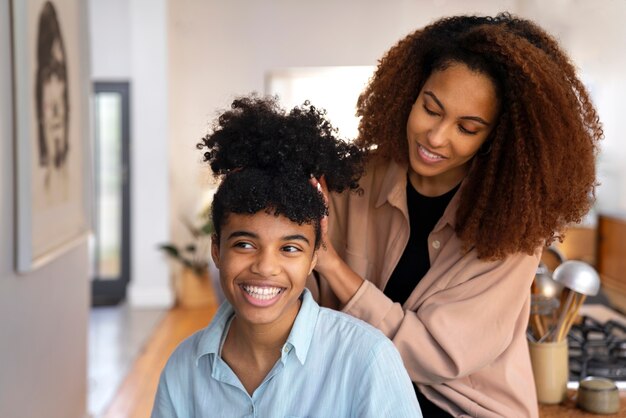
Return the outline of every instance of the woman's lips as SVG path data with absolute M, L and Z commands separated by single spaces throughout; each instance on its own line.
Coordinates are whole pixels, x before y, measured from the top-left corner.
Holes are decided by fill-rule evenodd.
M 428 150 L 419 144 L 417 144 L 417 152 L 421 159 L 429 163 L 435 163 L 441 161 L 445 159 L 446 158 L 442 156 L 434 153 Z

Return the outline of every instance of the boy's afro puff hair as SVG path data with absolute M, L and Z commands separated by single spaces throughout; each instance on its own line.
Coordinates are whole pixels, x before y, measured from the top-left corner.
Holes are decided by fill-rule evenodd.
M 214 125 L 212 133 L 203 138 L 197 148 L 204 151 L 204 161 L 209 163 L 214 175 L 224 177 L 214 197 L 212 211 L 213 221 L 218 235 L 222 224 L 229 213 L 244 213 L 253 214 L 262 210 L 277 215 L 281 214 L 298 223 L 313 223 L 319 230 L 319 221 L 327 212 L 322 195 L 313 188 L 309 182 L 311 176 L 318 178 L 324 175 L 329 191 L 337 192 L 358 189 L 358 180 L 363 172 L 364 152 L 356 146 L 337 139 L 336 131 L 325 117 L 325 112 L 312 106 L 308 102 L 287 112 L 278 105 L 276 98 L 266 97 L 262 98 L 253 95 L 234 100 L 230 109 L 220 115 Z

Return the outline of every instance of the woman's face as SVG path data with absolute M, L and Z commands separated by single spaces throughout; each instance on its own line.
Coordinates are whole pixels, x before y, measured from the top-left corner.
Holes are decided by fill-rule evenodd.
M 488 137 L 496 122 L 499 108 L 495 85 L 488 76 L 471 70 L 465 64 L 453 63 L 444 69 L 434 71 L 424 85 L 413 106 L 407 122 L 407 133 L 410 167 L 409 178 L 413 186 L 421 193 L 428 196 L 437 196 L 449 191 L 459 183 L 468 172 L 470 161 Z
M 48 152 L 49 164 L 52 166 L 58 155 L 63 152 L 65 144 L 65 100 L 64 96 L 65 90 L 65 82 L 59 78 L 55 73 L 51 77 L 44 81 L 42 89 L 43 113 L 43 118 L 44 134 Z

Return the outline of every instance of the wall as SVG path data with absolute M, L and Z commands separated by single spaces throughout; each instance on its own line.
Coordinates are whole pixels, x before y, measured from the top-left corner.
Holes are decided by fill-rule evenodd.
M 0 0 L 0 194 L 1 198 L 0 211 L 0 418 L 26 418 L 39 417 L 62 418 L 77 418 L 85 416 L 86 410 L 87 378 L 86 358 L 87 352 L 87 329 L 89 302 L 87 242 L 83 242 L 72 250 L 32 273 L 20 275 L 14 273 L 14 225 L 15 221 L 14 198 L 14 164 L 11 55 L 10 44 L 9 0 Z
M 168 151 L 167 139 L 168 125 L 168 105 L 166 0 L 90 0 L 90 15 L 92 54 L 92 79 L 98 81 L 129 80 L 131 86 L 131 280 L 128 290 L 128 301 L 132 307 L 167 307 L 173 303 L 173 295 L 170 284 L 168 266 L 162 254 L 157 249 L 158 244 L 169 240 L 169 214 Z
M 489 1 L 434 0 L 420 1 L 397 0 L 382 2 L 371 0 L 296 2 L 285 0 L 267 0 L 262 2 L 186 0 L 169 2 L 170 157 L 172 230 L 175 240 L 184 241 L 187 236 L 178 219 L 182 216 L 192 217 L 203 198 L 203 189 L 213 188 L 213 182 L 194 145 L 207 131 L 218 110 L 228 105 L 233 96 L 254 91 L 263 92 L 265 72 L 275 68 L 309 66 L 375 65 L 379 57 L 403 35 L 441 16 L 462 13 L 494 14 L 505 10 L 536 20 L 557 37 L 571 54 L 591 88 L 605 127 L 606 138 L 599 161 L 600 180 L 604 183 L 598 190 L 598 207 L 603 210 L 626 210 L 626 166 L 617 164 L 626 158 L 626 149 L 621 134 L 626 131 L 626 119 L 620 117 L 621 99 L 626 96 L 626 82 L 623 73 L 626 50 L 626 28 L 622 25 L 626 14 L 626 2 L 615 0 L 592 2 L 581 0 L 562 0 L 548 4 L 539 0 Z
M 180 218 L 194 218 L 205 199 L 205 190 L 212 188 L 213 182 L 194 145 L 207 131 L 218 110 L 229 104 L 234 95 L 263 90 L 265 73 L 270 69 L 304 66 L 375 65 L 378 58 L 403 35 L 443 15 L 466 13 L 494 14 L 506 10 L 535 19 L 561 40 L 589 83 L 605 127 L 606 138 L 599 160 L 599 174 L 602 185 L 598 190 L 598 207 L 604 211 L 626 210 L 626 166 L 618 163 L 626 157 L 626 148 L 621 138 L 626 122 L 620 115 L 621 97 L 626 96 L 626 81 L 621 72 L 624 67 L 626 30 L 621 23 L 626 16 L 626 3 L 621 0 L 559 0 L 548 5 L 537 0 L 485 0 L 468 3 L 461 0 L 394 0 L 386 2 L 367 0 L 296 2 L 285 0 L 246 1 L 184 0 L 151 2 L 146 0 L 91 0 L 93 35 L 93 76 L 98 79 L 130 79 L 132 84 L 133 149 L 132 276 L 130 299 L 134 306 L 165 305 L 171 302 L 167 265 L 155 248 L 158 243 L 172 239 L 180 244 L 189 238 Z
M 626 212 L 626 164 L 626 144 L 624 132 L 626 132 L 626 120 L 623 116 L 623 102 L 626 95 L 626 27 L 623 23 L 626 18 L 626 2 L 619 0 L 588 1 L 584 0 L 563 0 L 552 2 L 536 0 L 524 0 L 519 2 L 519 12 L 549 29 L 569 52 L 574 63 L 578 67 L 583 80 L 590 90 L 604 127 L 605 139 L 602 144 L 602 151 L 598 160 L 598 175 L 601 185 L 597 190 L 597 212 Z
M 265 74 L 268 70 L 287 67 L 360 65 L 375 65 L 379 57 L 401 37 L 443 13 L 460 13 L 468 11 L 465 1 L 422 1 L 396 0 L 383 2 L 375 0 L 354 0 L 342 1 L 322 0 L 310 2 L 279 0 L 249 2 L 244 0 L 220 1 L 188 0 L 184 1 L 170 0 L 169 5 L 169 18 L 170 146 L 172 232 L 175 239 L 182 242 L 186 239 L 186 234 L 178 219 L 182 216 L 193 217 L 203 197 L 203 189 L 211 187 L 213 182 L 208 168 L 201 164 L 201 156 L 195 145 L 208 129 L 218 110 L 228 106 L 233 97 L 253 91 L 263 92 Z M 493 13 L 513 7 L 514 1 L 483 1 L 471 1 L 473 9 Z
M 89 13 L 91 53 L 91 71 L 93 80 L 128 80 L 131 75 L 131 64 L 130 41 L 131 26 L 130 5 L 128 0 L 89 0 Z

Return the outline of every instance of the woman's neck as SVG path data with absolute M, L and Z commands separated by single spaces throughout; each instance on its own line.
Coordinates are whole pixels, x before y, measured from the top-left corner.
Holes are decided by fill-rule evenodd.
M 434 177 L 427 177 L 419 174 L 409 168 L 409 180 L 414 189 L 423 196 L 432 197 L 440 196 L 455 188 L 466 176 L 466 171 L 460 171 L 444 173 Z

